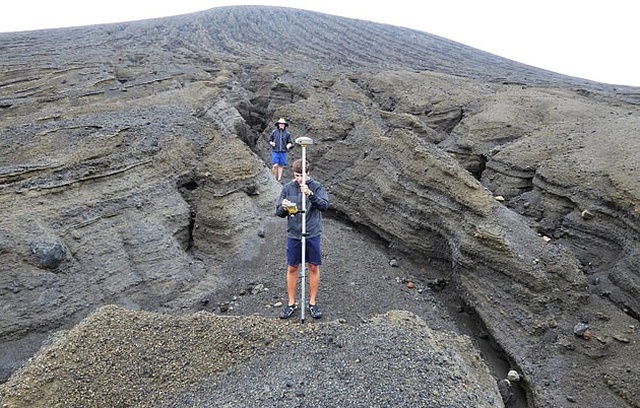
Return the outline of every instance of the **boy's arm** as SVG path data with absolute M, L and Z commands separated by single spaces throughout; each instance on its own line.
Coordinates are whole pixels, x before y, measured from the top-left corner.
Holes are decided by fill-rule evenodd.
M 309 195 L 309 200 L 314 207 L 321 211 L 326 211 L 329 207 L 329 199 L 328 194 L 326 190 L 322 184 L 318 183 L 312 190 L 313 194 Z
M 278 199 L 276 203 L 275 215 L 281 218 L 285 218 L 288 214 L 288 210 L 284 209 L 282 205 L 282 203 L 285 197 L 285 193 L 284 189 L 283 189 L 280 194 Z

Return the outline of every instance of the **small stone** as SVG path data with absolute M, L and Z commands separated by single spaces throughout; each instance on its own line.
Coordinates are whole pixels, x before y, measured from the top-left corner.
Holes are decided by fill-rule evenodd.
M 586 220 L 592 219 L 596 216 L 594 214 L 589 211 L 589 210 L 586 209 L 581 212 L 581 217 Z
M 264 291 L 266 291 L 266 289 L 263 284 L 257 284 L 251 288 L 251 294 L 255 294 L 253 295 L 260 293 Z
M 583 323 L 579 323 L 574 326 L 574 334 L 577 336 L 583 336 L 585 332 L 586 331 L 587 331 L 589 327 L 587 324 Z
M 507 375 L 507 379 L 512 382 L 517 382 L 520 380 L 520 376 L 518 372 L 514 370 L 510 370 Z

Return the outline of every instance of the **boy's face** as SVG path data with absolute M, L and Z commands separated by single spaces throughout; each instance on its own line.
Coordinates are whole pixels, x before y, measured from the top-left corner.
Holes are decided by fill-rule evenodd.
M 296 181 L 300 184 L 304 183 L 303 182 L 303 177 L 302 173 L 300 173 L 294 172 L 294 176 Z M 307 179 L 308 177 L 308 171 L 307 173 Z

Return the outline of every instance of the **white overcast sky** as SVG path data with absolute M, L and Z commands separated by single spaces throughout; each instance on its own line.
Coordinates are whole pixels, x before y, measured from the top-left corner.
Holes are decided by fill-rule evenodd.
M 0 12 L 0 32 L 7 32 L 128 21 L 181 14 L 229 5 L 266 5 L 290 7 L 406 27 L 437 35 L 504 57 L 559 73 L 612 84 L 640 86 L 640 58 L 638 54 L 640 35 L 640 21 L 635 0 L 586 1 L 582 0 L 385 0 L 322 0 L 310 1 L 302 0 L 244 1 L 222 0 L 114 0 L 95 1 L 84 0 L 8 0 Z

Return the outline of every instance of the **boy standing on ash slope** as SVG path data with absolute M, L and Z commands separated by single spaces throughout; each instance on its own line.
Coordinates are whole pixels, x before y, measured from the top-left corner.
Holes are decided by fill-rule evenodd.
M 280 118 L 276 124 L 276 128 L 272 132 L 269 139 L 269 143 L 272 147 L 272 172 L 279 182 L 282 177 L 283 169 L 287 164 L 287 153 L 293 146 L 291 135 L 287 129 L 288 124 L 284 118 Z
M 302 261 L 302 217 L 305 217 L 305 247 L 306 262 L 309 272 L 309 311 L 312 318 L 321 318 L 322 314 L 316 302 L 316 298 L 320 281 L 322 213 L 329 208 L 329 199 L 327 191 L 321 183 L 309 178 L 310 164 L 307 160 L 305 167 L 305 175 L 303 179 L 302 168 L 302 159 L 296 159 L 293 164 L 294 179 L 284 185 L 277 202 L 276 215 L 282 218 L 287 218 L 287 242 L 286 246 L 287 262 L 287 271 L 286 278 L 288 298 L 288 302 L 280 314 L 280 318 L 285 319 L 291 317 L 296 308 L 295 299 L 300 265 Z M 302 199 L 306 200 L 304 213 L 297 210 L 302 208 Z

